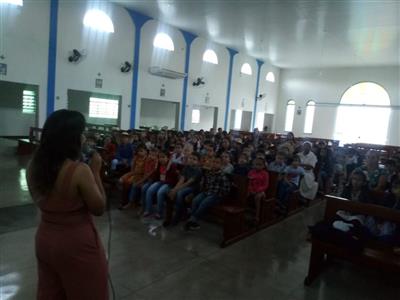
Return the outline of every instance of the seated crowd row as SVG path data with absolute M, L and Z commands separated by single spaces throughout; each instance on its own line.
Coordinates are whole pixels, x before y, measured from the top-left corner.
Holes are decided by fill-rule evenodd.
M 377 202 L 369 196 L 369 191 L 388 193 L 381 196 L 387 200 L 376 203 L 400 210 L 400 193 L 395 189 L 399 189 L 400 157 L 396 155 L 381 165 L 379 154 L 370 150 L 364 158 L 353 149 L 332 148 L 322 141 L 314 145 L 310 142 L 298 143 L 290 132 L 286 140 L 278 145 L 269 143 L 256 131 L 253 135 L 241 136 L 219 130 L 216 132 L 193 132 L 183 133 L 170 131 L 119 133 L 113 137 L 88 136 L 84 155 L 89 160 L 91 151 L 96 145 L 102 147 L 103 157 L 110 170 L 111 176 L 122 174 L 119 180 L 123 190 L 122 210 L 131 206 L 140 207 L 143 217 L 163 220 L 167 201 L 174 203 L 174 215 L 171 222 L 164 222 L 164 225 L 177 225 L 186 214 L 187 197 L 193 196 L 188 219 L 185 226 L 185 230 L 194 230 L 199 228 L 199 221 L 211 207 L 219 205 L 230 192 L 232 176 L 244 176 L 248 178 L 248 204 L 255 208 L 255 222 L 259 222 L 261 201 L 266 198 L 266 193 L 270 187 L 270 176 L 273 172 L 278 178 L 276 197 L 278 214 L 287 214 L 293 192 L 298 190 L 302 201 L 314 200 L 318 193 L 325 194 L 333 193 L 354 201 L 367 202 Z M 378 235 L 388 232 L 387 228 L 380 230 L 379 224 L 371 222 L 370 228 Z

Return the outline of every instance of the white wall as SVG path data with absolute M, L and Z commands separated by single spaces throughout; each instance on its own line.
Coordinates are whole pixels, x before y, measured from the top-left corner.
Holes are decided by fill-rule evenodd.
M 260 75 L 259 86 L 258 94 L 266 94 L 265 98 L 261 99 L 262 100 L 257 101 L 257 113 L 262 112 L 274 115 L 274 122 L 272 128 L 269 128 L 270 131 L 274 131 L 275 127 L 277 108 L 278 97 L 280 76 L 280 69 L 274 66 L 267 60 L 262 66 L 260 71 Z M 273 72 L 275 78 L 275 82 L 270 82 L 266 80 L 266 76 L 268 72 Z
M 371 81 L 381 85 L 385 88 L 389 95 L 392 105 L 398 108 L 392 112 L 387 144 L 400 145 L 400 125 L 399 120 L 400 111 L 398 107 L 400 104 L 400 70 L 398 66 L 392 67 L 371 67 L 349 68 L 305 69 L 287 69 L 281 70 L 280 77 L 280 90 L 278 106 L 277 123 L 276 131 L 280 132 L 284 131 L 286 104 L 289 99 L 294 99 L 296 102 L 296 109 L 299 105 L 302 109 L 302 115 L 295 114 L 293 129 L 295 135 L 302 136 L 306 136 L 303 132 L 305 117 L 305 109 L 307 100 L 313 100 L 318 102 L 339 104 L 342 95 L 350 86 L 363 81 Z M 333 138 L 336 116 L 336 106 L 317 106 L 316 109 L 313 130 L 312 137 Z
M 209 106 L 193 106 L 186 112 L 187 116 L 187 119 L 190 119 L 188 125 L 189 128 L 197 131 L 202 129 L 207 131 L 211 128 L 213 128 L 214 123 L 214 119 L 215 107 Z M 191 123 L 192 109 L 198 109 L 200 112 L 200 123 Z
M 41 1 L 25 1 L 22 7 L 11 5 L 0 4 L 0 17 L 1 21 L 0 34 L 0 55 L 6 56 L 0 62 L 7 64 L 7 76 L 0 75 L 0 80 L 23 83 L 35 84 L 39 86 L 39 97 L 38 114 L 39 126 L 42 126 L 46 117 L 47 99 L 47 69 L 48 55 L 50 6 L 48 0 Z M 20 134 L 20 131 L 16 132 L 7 131 L 7 135 L 11 135 Z M 29 128 L 26 128 L 25 136 L 29 133 Z M 15 99 L 19 102 L 23 99 Z
M 232 79 L 230 103 L 230 109 L 228 119 L 229 121 L 231 117 L 231 109 L 238 109 L 244 111 L 253 111 L 255 98 L 257 75 L 257 64 L 255 59 L 240 53 L 234 56 L 234 61 L 232 71 Z M 240 70 L 244 63 L 249 63 L 252 69 L 252 75 L 241 74 Z
M 226 98 L 229 63 L 229 55 L 226 47 L 214 44 L 202 38 L 196 38 L 191 45 L 191 51 L 189 69 L 187 103 L 186 124 L 185 129 L 190 129 L 197 130 L 198 127 L 203 127 L 199 129 L 207 129 L 211 128 L 203 126 L 209 126 L 209 122 L 201 120 L 201 124 L 191 124 L 191 110 L 197 106 L 202 105 L 218 107 L 217 127 L 223 127 L 226 104 Z M 208 49 L 212 49 L 217 55 L 219 64 L 217 65 L 202 61 L 204 52 Z M 200 77 L 204 77 L 205 85 L 197 87 L 193 87 L 192 83 Z
M 120 72 L 120 66 L 123 61 L 133 61 L 134 41 L 134 25 L 127 11 L 121 7 L 115 5 L 99 7 L 110 16 L 114 24 L 115 33 L 104 33 L 85 27 L 83 21 L 86 11 L 93 7 L 90 2 L 81 1 L 71 2 L 61 1 L 59 5 L 58 24 L 57 57 L 55 101 L 55 109 L 67 108 L 67 89 L 96 92 L 122 96 L 121 107 L 121 128 L 129 128 L 132 78 L 132 72 L 127 74 Z M 80 50 L 85 49 L 88 55 L 78 64 L 69 63 L 68 58 L 73 48 Z M 103 78 L 103 88 L 95 88 L 95 78 Z
M 183 79 L 172 79 L 151 75 L 148 71 L 149 67 L 153 66 L 157 66 L 184 73 L 186 46 L 182 33 L 178 30 L 168 26 L 167 27 L 156 21 L 152 20 L 144 24 L 141 30 L 140 60 L 139 67 L 139 74 L 137 99 L 136 122 L 136 127 L 140 122 L 140 107 L 141 99 L 152 99 L 169 101 L 182 103 Z M 176 50 L 172 52 L 166 50 L 153 47 L 153 40 L 158 32 L 162 32 L 167 33 L 172 39 Z M 165 88 L 165 96 L 160 96 L 160 88 Z
M 108 94 L 121 96 L 121 127 L 125 129 L 130 127 L 132 73 L 124 74 L 118 69 L 123 61 L 132 61 L 134 54 L 134 25 L 127 11 L 123 8 L 105 1 L 83 1 L 59 1 L 58 18 L 55 100 L 55 109 L 66 108 L 68 103 L 68 89 Z M 0 51 L 6 58 L 0 62 L 8 64 L 8 75 L 0 77 L 1 80 L 39 85 L 39 126 L 43 126 L 46 117 L 47 99 L 47 79 L 49 34 L 50 0 L 41 1 L 25 1 L 23 7 L 7 5 L 7 9 L 1 9 Z M 186 46 L 182 33 L 178 30 L 154 20 L 145 23 L 141 30 L 141 38 L 136 116 L 136 128 L 140 123 L 140 111 L 141 99 L 154 99 L 182 103 L 183 79 L 169 79 L 150 75 L 147 70 L 151 66 L 159 66 L 184 73 Z M 223 127 L 225 115 L 226 96 L 229 62 L 229 54 L 224 46 L 212 43 L 202 38 L 196 38 L 191 45 L 185 129 L 193 128 L 191 122 L 191 109 L 200 104 L 218 108 L 217 127 Z M 255 59 L 238 53 L 234 58 L 230 109 L 253 110 L 256 85 L 257 67 Z M 95 5 L 110 16 L 114 24 L 115 32 L 110 34 L 98 32 L 84 27 L 83 19 L 87 10 Z M 170 35 L 175 44 L 175 51 L 171 52 L 153 48 L 153 40 L 157 32 L 163 31 Z M 260 91 L 267 90 L 266 106 L 261 102 L 257 109 L 275 113 L 274 102 L 275 93 L 274 85 L 264 87 L 262 81 L 264 69 L 262 69 Z M 203 52 L 209 47 L 217 53 L 220 63 L 216 66 L 202 61 Z M 73 48 L 80 50 L 85 49 L 87 56 L 78 64 L 68 63 L 68 57 Z M 252 66 L 253 76 L 240 75 L 240 68 L 245 61 Z M 207 85 L 202 88 L 192 88 L 192 82 L 198 77 L 204 77 Z M 95 78 L 103 78 L 103 87 L 99 89 L 95 88 Z M 166 91 L 165 96 L 159 96 L 162 86 Z M 206 95 L 209 99 L 209 103 L 205 103 Z M 210 123 L 206 119 L 204 126 Z M 245 102 L 242 108 L 242 98 Z M 274 75 L 278 77 L 277 70 Z

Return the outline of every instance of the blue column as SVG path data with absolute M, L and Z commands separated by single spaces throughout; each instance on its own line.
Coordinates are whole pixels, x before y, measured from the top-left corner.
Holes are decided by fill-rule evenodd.
M 57 41 L 58 14 L 58 0 L 51 0 L 50 5 L 50 11 L 49 34 L 48 71 L 47 78 L 47 117 L 54 111 L 55 101 L 55 91 L 56 69 L 56 63 Z
M 184 131 L 185 125 L 186 106 L 187 100 L 187 93 L 189 70 L 190 54 L 192 41 L 198 36 L 184 30 L 180 30 L 182 33 L 185 40 L 186 46 L 185 64 L 184 71 L 187 75 L 184 79 L 183 86 L 182 101 L 181 106 L 180 125 L 180 129 Z
M 257 76 L 256 89 L 255 96 L 253 113 L 252 120 L 252 124 L 251 131 L 253 131 L 255 126 L 256 117 L 257 111 L 257 99 L 259 90 L 259 86 L 260 74 L 261 66 L 265 63 L 262 61 L 257 59 Z
M 141 28 L 147 21 L 152 19 L 152 18 L 129 9 L 127 9 L 132 19 L 135 26 L 135 35 L 134 48 L 133 69 L 132 84 L 131 105 L 131 109 L 130 128 L 133 129 L 135 128 L 136 116 L 137 101 L 138 79 L 139 61 L 141 34 Z
M 226 106 L 225 115 L 224 126 L 224 130 L 227 130 L 228 124 L 228 119 L 230 107 L 230 96 L 231 86 L 232 76 L 233 62 L 234 56 L 239 52 L 235 50 L 230 48 L 227 48 L 228 51 L 230 56 L 229 61 L 228 80 L 226 98 Z

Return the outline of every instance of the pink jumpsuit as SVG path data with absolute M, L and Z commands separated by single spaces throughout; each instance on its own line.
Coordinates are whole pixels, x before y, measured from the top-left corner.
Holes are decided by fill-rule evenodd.
M 47 199 L 39 203 L 42 214 L 40 224 L 36 236 L 36 252 L 38 267 L 38 283 L 37 300 L 62 300 L 66 299 L 77 300 L 108 300 L 108 271 L 106 258 L 102 244 L 90 214 L 81 198 L 70 198 L 70 185 L 72 176 L 79 163 L 75 162 L 68 166 L 60 189 L 55 192 Z

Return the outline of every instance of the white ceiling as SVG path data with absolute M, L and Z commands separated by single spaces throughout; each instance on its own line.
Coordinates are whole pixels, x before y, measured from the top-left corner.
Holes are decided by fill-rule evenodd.
M 282 68 L 364 66 L 400 65 L 400 0 L 319 0 L 299 1 L 225 0 L 138 0 L 134 1 L 120 0 L 110 0 L 166 23 L 191 32 L 220 44 L 231 47 L 259 59 L 270 60 L 272 64 Z

